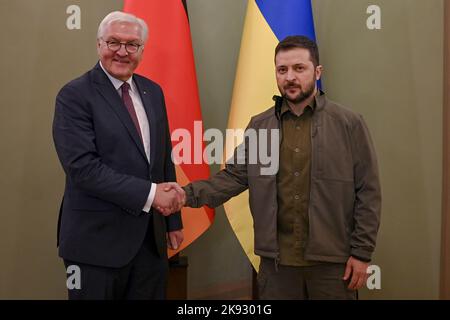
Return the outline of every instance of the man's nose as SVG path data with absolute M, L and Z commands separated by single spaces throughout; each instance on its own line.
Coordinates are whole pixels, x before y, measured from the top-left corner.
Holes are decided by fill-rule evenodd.
M 120 56 L 123 57 L 128 55 L 128 51 L 127 53 L 124 43 L 123 45 L 122 43 L 119 49 L 116 53 Z
M 295 79 L 295 75 L 292 69 L 288 69 L 286 75 L 286 80 L 289 81 L 294 81 Z

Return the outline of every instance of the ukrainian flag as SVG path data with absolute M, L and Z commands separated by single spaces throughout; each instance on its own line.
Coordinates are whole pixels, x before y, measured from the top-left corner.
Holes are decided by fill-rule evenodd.
M 262 112 L 273 105 L 272 96 L 279 93 L 275 80 L 274 51 L 279 41 L 290 35 L 303 35 L 315 40 L 314 27 L 311 0 L 249 0 L 247 10 L 239 57 L 228 124 L 228 129 L 241 129 L 246 127 L 251 117 Z M 254 253 L 254 241 L 253 224 L 248 203 L 248 191 L 238 196 L 233 198 L 224 205 L 227 217 L 240 243 L 255 269 L 259 271 L 259 259 Z M 227 141 L 226 150 L 226 160 L 232 156 L 231 152 L 241 141 Z

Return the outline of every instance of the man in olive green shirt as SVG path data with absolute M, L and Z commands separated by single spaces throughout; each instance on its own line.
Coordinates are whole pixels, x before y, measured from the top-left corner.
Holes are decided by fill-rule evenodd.
M 187 207 L 199 207 L 205 205 L 215 208 L 248 188 L 250 207 L 254 221 L 255 251 L 261 258 L 258 280 L 260 299 L 357 299 L 357 290 L 366 283 L 368 265 L 375 247 L 380 220 L 381 197 L 376 156 L 367 126 L 361 116 L 331 101 L 316 87 L 322 71 L 316 43 L 303 36 L 290 36 L 281 41 L 275 50 L 276 81 L 282 97 L 275 97 L 275 106 L 252 118 L 246 131 L 278 130 L 280 135 L 278 172 L 266 175 L 261 173 L 264 165 L 251 163 L 249 155 L 251 143 L 247 138 L 241 147 L 245 152 L 245 163 L 228 163 L 224 169 L 206 180 L 196 181 L 184 187 Z M 238 153 L 238 147 L 235 152 L 235 159 Z M 181 189 L 174 185 L 181 194 Z M 261 139 L 257 145 L 261 147 Z

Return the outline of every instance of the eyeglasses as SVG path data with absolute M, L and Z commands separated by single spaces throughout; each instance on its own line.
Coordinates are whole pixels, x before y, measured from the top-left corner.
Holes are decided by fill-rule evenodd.
M 112 51 L 116 52 L 120 50 L 123 44 L 125 47 L 125 49 L 127 53 L 132 54 L 137 52 L 143 45 L 136 43 L 132 43 L 119 42 L 114 40 L 106 41 L 103 39 L 102 39 L 107 45 L 108 48 Z

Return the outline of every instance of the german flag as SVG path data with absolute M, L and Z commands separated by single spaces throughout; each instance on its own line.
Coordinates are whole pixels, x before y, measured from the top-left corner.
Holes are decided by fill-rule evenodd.
M 149 30 L 149 35 L 142 60 L 136 72 L 153 80 L 161 86 L 164 92 L 170 128 L 171 132 L 177 129 L 186 129 L 194 138 L 194 122 L 202 121 L 202 117 L 199 97 L 190 30 L 185 0 L 125 0 L 123 12 L 131 13 L 147 22 Z M 214 210 L 205 207 L 200 209 L 186 208 L 182 209 L 184 240 L 180 248 L 175 251 L 169 249 L 169 257 L 173 256 L 190 244 L 204 232 L 212 224 L 214 217 Z M 210 173 L 208 164 L 202 158 L 201 163 L 183 163 L 176 166 L 177 182 L 181 185 L 185 185 L 195 180 L 208 178 Z M 191 140 L 192 156 L 199 152 L 203 155 L 204 146 L 203 142 Z

